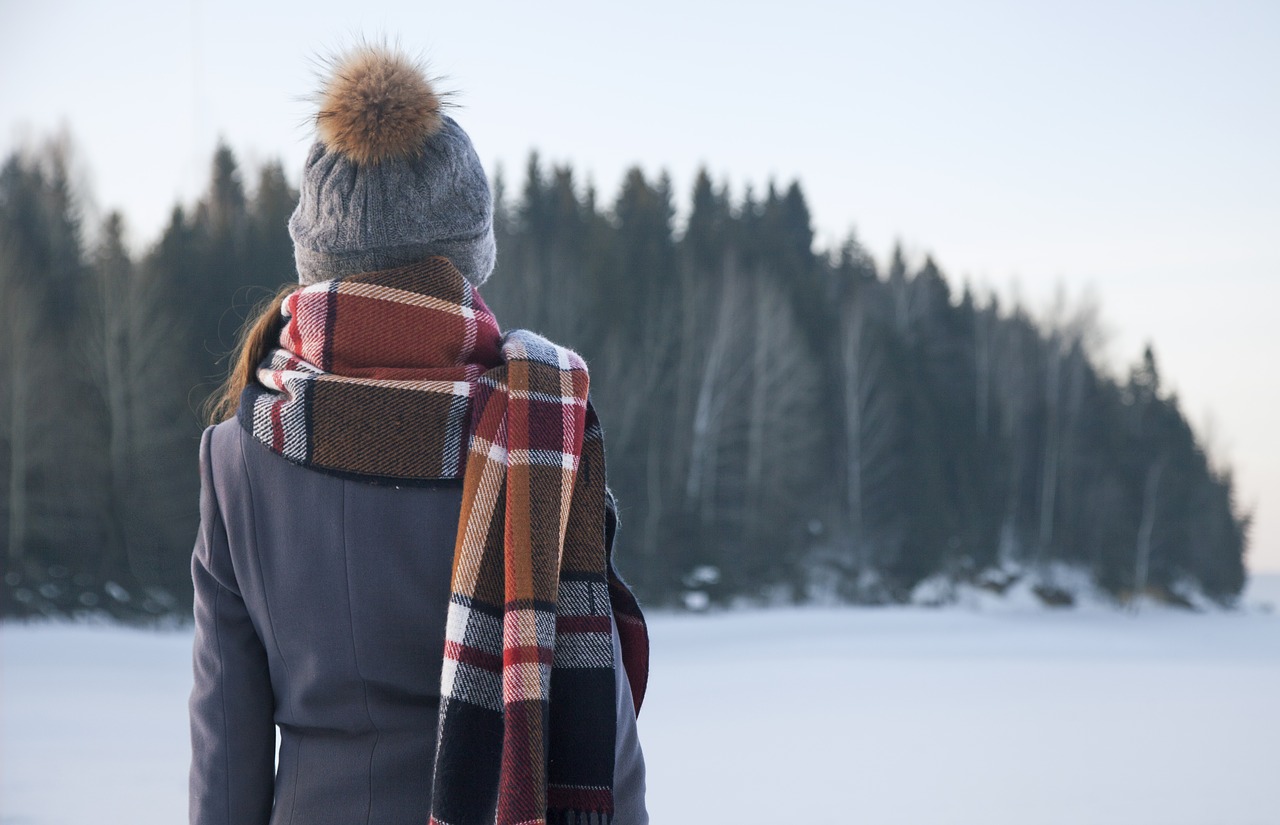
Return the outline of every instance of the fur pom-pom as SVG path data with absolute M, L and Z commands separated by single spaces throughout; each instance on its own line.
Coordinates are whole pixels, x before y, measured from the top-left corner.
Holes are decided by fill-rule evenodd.
M 424 141 L 442 128 L 441 97 L 432 87 L 419 64 L 386 47 L 363 45 L 333 61 L 333 72 L 321 94 L 319 112 L 316 119 L 319 138 L 329 149 L 345 155 L 357 164 L 376 164 L 382 161 L 407 157 L 420 152 Z

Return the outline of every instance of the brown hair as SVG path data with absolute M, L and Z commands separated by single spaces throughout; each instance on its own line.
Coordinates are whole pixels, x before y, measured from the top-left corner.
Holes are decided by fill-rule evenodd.
M 272 347 L 276 346 L 283 323 L 281 307 L 287 296 L 299 288 L 295 282 L 281 286 L 274 295 L 259 304 L 255 313 L 250 315 L 242 329 L 232 368 L 220 387 L 208 400 L 205 406 L 208 424 L 215 424 L 232 417 L 236 414 L 243 389 L 256 379 L 257 368 Z

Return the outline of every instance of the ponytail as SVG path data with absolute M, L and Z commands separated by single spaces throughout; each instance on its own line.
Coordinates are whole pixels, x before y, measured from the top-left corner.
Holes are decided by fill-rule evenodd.
M 260 303 L 258 313 L 245 323 L 236 353 L 235 361 L 226 379 L 206 403 L 206 416 L 209 424 L 216 424 L 236 415 L 243 389 L 255 380 L 258 367 L 271 349 L 277 345 L 283 324 L 281 308 L 286 298 L 300 287 L 296 284 L 285 284 L 270 300 Z

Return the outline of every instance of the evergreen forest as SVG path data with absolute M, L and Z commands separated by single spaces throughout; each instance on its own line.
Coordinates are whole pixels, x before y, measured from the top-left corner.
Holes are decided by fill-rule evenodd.
M 1101 363 L 1096 307 L 1060 305 L 1043 314 L 947 276 L 933 258 L 913 261 L 898 248 L 882 266 L 852 234 L 836 249 L 818 249 L 801 184 L 740 192 L 700 174 L 680 222 L 669 177 L 631 169 L 615 194 L 601 196 L 568 166 L 544 165 L 535 154 L 517 179 L 494 175 L 499 266 L 481 293 L 504 327 L 529 327 L 582 353 L 592 372 L 592 396 L 605 430 L 610 485 L 619 501 L 618 567 L 646 604 L 699 609 L 745 603 L 905 602 L 924 581 L 969 582 L 997 592 L 1026 577 L 1047 605 L 1071 603 L 1063 572 L 1082 573 L 1120 605 L 1140 594 L 1188 607 L 1201 597 L 1230 605 L 1244 586 L 1249 517 L 1235 501 L 1231 471 L 1210 456 L 1162 379 L 1153 346 L 1121 376 Z M 190 558 L 198 516 L 197 450 L 205 401 L 221 381 L 241 326 L 262 300 L 295 278 L 287 222 L 298 197 L 279 162 L 245 170 L 226 145 L 215 151 L 207 190 L 195 204 L 176 204 L 160 239 L 138 254 L 129 250 L 124 215 L 95 216 L 76 180 L 69 142 L 62 138 L 11 155 L 0 170 L 0 531 L 3 565 L 0 613 L 10 618 L 100 613 L 122 621 L 187 620 L 191 610 Z

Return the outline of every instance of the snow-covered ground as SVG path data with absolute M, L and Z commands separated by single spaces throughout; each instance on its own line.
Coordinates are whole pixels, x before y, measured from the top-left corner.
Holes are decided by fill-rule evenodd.
M 640 728 L 649 766 L 649 801 L 654 823 L 837 823 L 959 825 L 1277 825 L 1280 821 L 1280 575 L 1260 579 L 1245 600 L 1245 611 L 1194 615 L 1163 609 L 1133 615 L 1110 611 L 867 609 L 803 609 L 651 617 L 654 667 Z M 185 822 L 186 697 L 189 686 L 189 632 L 140 632 L 105 627 L 5 625 L 0 632 L 0 822 L 6 825 L 157 824 Z

